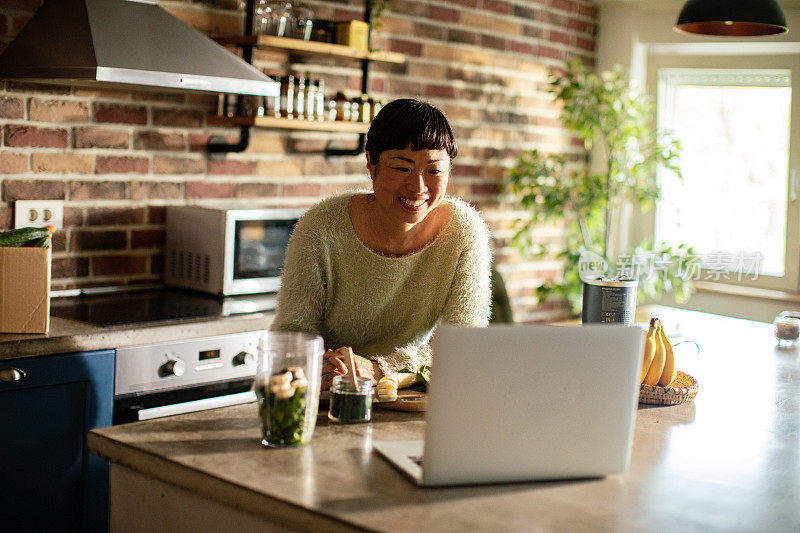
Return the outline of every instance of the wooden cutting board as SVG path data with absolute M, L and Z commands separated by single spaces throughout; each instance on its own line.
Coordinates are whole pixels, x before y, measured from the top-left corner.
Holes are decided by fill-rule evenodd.
M 427 406 L 427 398 L 426 394 L 414 391 L 403 389 L 398 392 L 398 399 L 391 402 L 373 402 L 374 405 L 384 409 L 399 411 L 425 411 Z

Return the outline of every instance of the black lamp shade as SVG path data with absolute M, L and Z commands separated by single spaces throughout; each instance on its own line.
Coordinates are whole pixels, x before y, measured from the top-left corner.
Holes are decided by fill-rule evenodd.
M 786 18 L 777 0 L 688 0 L 684 5 L 680 13 L 675 27 L 677 31 L 696 34 L 724 36 L 758 36 L 778 34 L 787 31 Z

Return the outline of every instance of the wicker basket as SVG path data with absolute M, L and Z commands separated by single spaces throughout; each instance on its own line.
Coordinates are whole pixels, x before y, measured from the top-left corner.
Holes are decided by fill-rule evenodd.
M 679 371 L 671 386 L 667 387 L 646 385 L 642 384 L 640 390 L 639 403 L 658 405 L 676 405 L 692 401 L 697 394 L 699 385 L 696 379 L 689 375 Z

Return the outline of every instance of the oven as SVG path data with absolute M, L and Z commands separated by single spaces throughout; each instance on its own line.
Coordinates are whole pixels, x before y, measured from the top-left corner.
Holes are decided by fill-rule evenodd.
M 120 348 L 116 349 L 116 363 L 113 420 L 114 424 L 150 419 L 255 401 L 255 395 L 251 389 L 256 371 L 256 356 L 259 339 L 266 331 L 254 331 Z

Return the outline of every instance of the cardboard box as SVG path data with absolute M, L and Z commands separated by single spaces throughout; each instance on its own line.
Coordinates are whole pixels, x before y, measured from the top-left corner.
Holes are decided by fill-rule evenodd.
M 17 247 L 0 247 L 0 333 L 45 333 L 49 332 L 51 264 L 51 248 Z
M 336 43 L 347 46 L 363 51 L 369 51 L 369 25 L 362 21 L 353 20 L 349 21 L 336 22 Z

